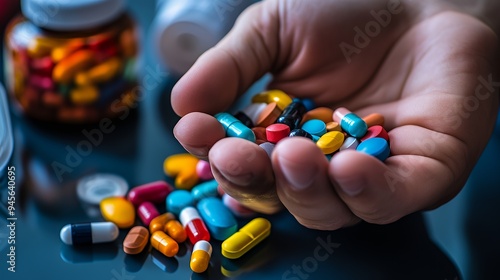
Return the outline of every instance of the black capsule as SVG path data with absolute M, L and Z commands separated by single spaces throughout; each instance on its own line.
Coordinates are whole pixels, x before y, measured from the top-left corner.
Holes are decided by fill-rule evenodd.
M 289 126 L 291 130 L 298 128 L 300 124 L 304 114 L 305 114 L 307 110 L 303 103 L 299 100 L 294 98 L 293 102 L 288 105 L 277 119 L 276 123 L 281 123 Z
M 299 128 L 296 128 L 290 132 L 289 137 L 297 137 L 295 136 L 301 137 L 305 137 L 311 140 L 313 140 L 313 136 L 311 134 L 304 130 Z
M 254 127 L 254 125 L 250 117 L 248 116 L 244 113 L 240 111 L 241 112 L 238 112 L 233 116 L 241 122 L 246 126 L 250 128 Z

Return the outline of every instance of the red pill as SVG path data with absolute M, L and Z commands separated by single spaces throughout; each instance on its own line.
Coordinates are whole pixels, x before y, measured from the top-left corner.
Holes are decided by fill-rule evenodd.
M 31 67 L 33 71 L 43 76 L 46 76 L 51 77 L 52 75 L 52 71 L 54 67 L 54 63 L 51 58 L 52 57 L 41 57 L 43 58 L 33 59 L 31 62 Z
M 210 234 L 206 226 L 203 221 L 199 215 L 198 211 L 193 207 L 186 207 L 180 212 L 179 218 L 186 232 L 191 243 L 194 244 L 201 240 L 210 241 Z
M 164 202 L 169 193 L 173 192 L 173 187 L 164 181 L 156 181 L 144 185 L 138 186 L 130 190 L 127 197 L 129 201 L 136 206 L 140 205 L 142 203 L 147 201 L 158 204 Z
M 145 226 L 149 227 L 149 225 L 153 219 L 159 216 L 160 215 L 158 211 L 154 205 L 150 202 L 143 202 L 137 209 L 138 215 Z
M 360 139 L 362 141 L 361 142 L 371 138 L 377 137 L 382 138 L 389 142 L 389 136 L 387 132 L 382 126 L 378 125 L 374 125 L 374 126 L 369 127 L 365 135 Z
M 276 123 L 266 127 L 266 137 L 269 143 L 270 142 L 275 144 L 278 142 L 282 139 L 287 137 L 290 133 L 290 127 L 287 125 L 279 123 Z

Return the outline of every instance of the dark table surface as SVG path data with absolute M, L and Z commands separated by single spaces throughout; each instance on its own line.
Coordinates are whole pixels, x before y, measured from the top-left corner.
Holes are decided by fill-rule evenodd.
M 225 277 L 222 271 L 236 279 L 461 279 L 459 271 L 449 257 L 430 239 L 422 213 L 416 213 L 389 225 L 381 226 L 363 223 L 351 228 L 334 231 L 318 231 L 306 229 L 297 223 L 287 211 L 267 217 L 272 223 L 272 232 L 269 238 L 242 258 L 235 261 L 222 258 L 220 251 L 220 242 L 213 241 L 214 251 L 208 271 L 202 274 L 193 274 L 189 268 L 191 244 L 182 244 L 180 252 L 175 258 L 167 258 L 150 248 L 135 257 L 123 253 L 121 242 L 127 231 L 121 231 L 117 242 L 80 249 L 65 245 L 59 240 L 59 230 L 68 223 L 103 220 L 98 216 L 90 216 L 76 197 L 75 190 L 76 181 L 83 176 L 97 172 L 118 174 L 126 179 L 131 187 L 158 179 L 172 180 L 163 174 L 162 163 L 167 156 L 184 151 L 172 135 L 172 129 L 178 119 L 169 105 L 169 93 L 176 79 L 163 70 L 147 44 L 148 37 L 145 31 L 144 41 L 142 76 L 156 72 L 157 84 L 146 92 L 138 108 L 122 119 L 113 120 L 113 132 L 102 134 L 102 142 L 91 146 L 90 152 L 75 158 L 68 155 L 89 140 L 84 132 L 99 131 L 99 126 L 77 127 L 52 126 L 28 120 L 16 114 L 12 115 L 15 129 L 16 148 L 13 163 L 17 171 L 16 246 L 16 273 L 7 272 L 6 255 L 10 251 L 5 241 L 8 235 L 6 218 L 0 219 L 0 279 L 203 279 L 220 279 Z M 138 9 L 132 9 L 146 32 L 154 11 L 154 5 L 146 5 Z M 62 174 L 62 181 L 56 177 L 52 165 L 55 161 L 67 165 L 72 169 Z M 248 91 L 248 97 L 262 88 L 263 81 Z M 137 7 L 139 3 L 131 1 L 131 7 Z M 248 220 L 239 220 L 241 225 Z

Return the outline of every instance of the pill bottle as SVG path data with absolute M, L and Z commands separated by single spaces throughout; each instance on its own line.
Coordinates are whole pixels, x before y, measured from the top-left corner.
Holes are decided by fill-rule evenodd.
M 185 0 L 181 1 L 175 0 L 157 0 L 157 13 L 150 30 L 150 36 L 154 51 L 169 71 L 173 74 L 179 76 L 183 75 L 192 65 L 201 54 L 216 44 L 232 27 L 236 19 L 243 10 L 257 1 L 255 0 Z
M 8 203 L 15 194 L 15 176 L 16 172 L 15 167 L 10 165 L 14 146 L 11 126 L 8 107 L 7 104 L 7 96 L 1 83 L 0 86 L 0 215 L 8 215 Z
M 130 108 L 135 100 L 133 90 L 136 86 L 135 66 L 138 49 L 137 30 L 135 21 L 127 14 L 125 0 L 21 0 L 22 14 L 11 21 L 6 29 L 5 40 L 5 78 L 13 106 L 13 111 L 40 120 L 58 123 L 95 123 L 104 118 L 117 116 L 124 107 Z

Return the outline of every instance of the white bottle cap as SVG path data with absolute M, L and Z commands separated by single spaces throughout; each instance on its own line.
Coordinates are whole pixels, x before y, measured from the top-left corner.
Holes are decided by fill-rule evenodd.
M 224 22 L 219 19 L 217 14 L 211 1 L 204 0 L 200 1 L 185 0 L 183 1 L 165 1 L 158 13 L 152 25 L 152 38 L 155 51 L 169 70 L 176 74 L 182 75 L 191 67 L 199 56 L 207 50 L 215 45 L 225 34 Z
M 77 186 L 77 194 L 79 198 L 82 202 L 87 203 L 93 205 L 98 205 L 105 198 L 115 196 L 125 196 L 128 190 L 129 186 L 125 179 L 119 176 L 111 174 L 99 174 L 99 173 L 84 177 L 78 181 Z
M 125 8 L 125 0 L 22 0 L 21 5 L 22 11 L 25 16 L 36 25 L 45 28 L 58 31 L 76 31 L 74 30 L 93 28 L 108 23 L 122 13 Z

